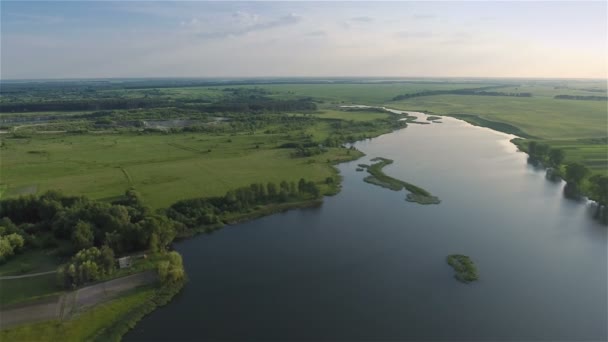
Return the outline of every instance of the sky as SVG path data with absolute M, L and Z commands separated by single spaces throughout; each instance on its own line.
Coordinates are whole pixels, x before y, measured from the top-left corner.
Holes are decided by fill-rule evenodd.
M 536 78 L 608 78 L 608 49 L 607 2 L 531 2 L 527 1 L 507 2 L 488 1 L 464 2 L 290 2 L 114 1 L 4 1 L 0 3 L 1 16 L 0 77 L 4 79 L 143 77 L 326 77 L 336 76 L 363 77 L 513 77 Z

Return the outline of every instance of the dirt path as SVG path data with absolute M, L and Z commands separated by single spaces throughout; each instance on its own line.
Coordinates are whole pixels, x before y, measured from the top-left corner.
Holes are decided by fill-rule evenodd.
M 124 277 L 111 280 L 72 291 L 57 297 L 48 298 L 20 305 L 18 304 L 10 306 L 9 308 L 0 310 L 0 329 L 4 329 L 9 327 L 23 324 L 56 319 L 59 320 L 66 320 L 70 319 L 72 315 L 80 311 L 114 298 L 127 291 L 137 287 L 154 283 L 159 279 L 155 271 L 147 271 Z

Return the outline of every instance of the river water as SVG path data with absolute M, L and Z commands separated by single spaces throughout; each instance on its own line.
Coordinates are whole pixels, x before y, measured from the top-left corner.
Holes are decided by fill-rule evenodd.
M 322 208 L 296 210 L 229 227 L 176 244 L 176 248 L 183 256 L 190 281 L 170 304 L 146 316 L 124 340 L 337 340 L 346 341 L 379 340 L 535 340 L 606 340 L 608 315 L 607 276 L 607 228 L 591 220 L 590 205 L 565 199 L 562 194 L 563 183 L 547 182 L 543 172 L 526 163 L 526 156 L 509 143 L 510 136 L 450 118 L 442 118 L 442 122 L 425 125 L 410 124 L 406 129 L 354 144 L 368 155 L 360 160 L 339 165 L 343 180 L 343 190 L 336 196 L 326 198 Z M 395 192 L 363 182 L 366 172 L 355 172 L 356 165 L 378 156 L 394 159 L 394 163 L 384 168 L 386 174 L 423 187 L 442 200 L 441 204 L 425 206 L 405 201 L 406 191 Z M 480 281 L 468 284 L 458 282 L 444 259 L 453 252 L 471 256 L 479 271 Z

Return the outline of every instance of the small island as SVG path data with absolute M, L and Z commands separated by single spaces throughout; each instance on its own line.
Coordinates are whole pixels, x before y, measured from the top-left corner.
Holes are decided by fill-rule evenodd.
M 436 123 L 441 123 L 441 121 L 437 121 L 442 119 L 442 117 L 433 115 L 428 115 L 426 118 L 427 121 L 430 121 Z
M 393 163 L 393 160 L 380 157 L 376 157 L 370 161 L 378 162 L 367 167 L 367 170 L 371 175 L 364 178 L 365 182 L 386 188 L 395 191 L 399 191 L 405 188 L 406 190 L 410 192 L 406 197 L 406 201 L 415 202 L 421 204 L 439 204 L 440 202 L 439 198 L 433 195 L 424 189 L 410 183 L 397 179 L 391 177 L 385 174 L 382 170 L 385 166 Z
M 447 257 L 447 263 L 454 268 L 456 272 L 455 277 L 458 280 L 464 283 L 469 283 L 478 280 L 479 278 L 477 270 L 474 264 L 471 259 L 467 256 L 459 254 L 452 254 Z

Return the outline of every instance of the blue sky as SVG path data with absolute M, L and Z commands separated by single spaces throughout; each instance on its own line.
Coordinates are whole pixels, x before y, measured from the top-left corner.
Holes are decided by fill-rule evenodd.
M 77 1 L 65 2 L 1 1 L 1 75 L 3 79 L 28 78 L 153 77 L 356 76 L 469 77 L 540 77 L 607 78 L 607 7 L 606 2 L 367 2 L 211 2 Z

